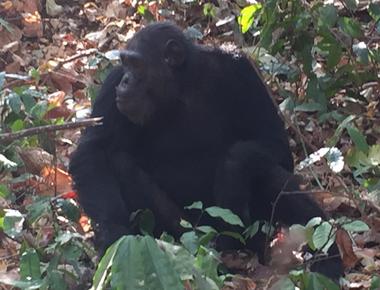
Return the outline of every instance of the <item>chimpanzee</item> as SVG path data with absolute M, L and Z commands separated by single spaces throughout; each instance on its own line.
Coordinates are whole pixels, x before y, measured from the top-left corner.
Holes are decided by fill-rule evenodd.
M 139 31 L 128 43 L 126 49 L 120 52 L 122 65 L 114 68 L 107 77 L 94 104 L 92 117 L 103 116 L 103 125 L 86 129 L 71 160 L 70 169 L 82 205 L 91 218 L 98 224 L 98 240 L 104 248 L 122 235 L 135 232 L 129 221 L 131 213 L 139 209 L 149 208 L 155 215 L 158 229 L 168 231 L 177 236 L 181 233 L 178 220 L 185 215 L 183 208 L 195 201 L 201 201 L 207 206 L 215 205 L 230 209 L 237 214 L 248 224 L 256 220 L 270 220 L 273 202 L 281 191 L 298 190 L 298 183 L 293 174 L 293 163 L 286 132 L 263 82 L 248 59 L 242 55 L 226 53 L 218 49 L 199 46 L 187 39 L 179 28 L 167 22 L 150 24 Z M 286 195 L 281 197 L 275 211 L 274 219 L 286 224 L 305 223 L 313 217 L 326 215 L 308 195 Z

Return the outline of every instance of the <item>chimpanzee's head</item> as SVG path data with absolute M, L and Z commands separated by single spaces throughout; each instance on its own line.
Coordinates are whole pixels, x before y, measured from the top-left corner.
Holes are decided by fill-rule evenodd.
M 187 56 L 194 48 L 193 44 L 187 39 L 179 28 L 166 22 L 149 25 L 134 35 L 127 45 L 127 49 L 120 52 L 120 55 L 124 71 L 122 78 L 119 84 L 116 88 L 116 102 L 118 110 L 129 118 L 133 123 L 141 125 L 145 124 L 154 118 L 157 114 L 163 114 L 175 105 L 181 93 L 181 85 L 179 81 L 180 75 L 186 74 Z

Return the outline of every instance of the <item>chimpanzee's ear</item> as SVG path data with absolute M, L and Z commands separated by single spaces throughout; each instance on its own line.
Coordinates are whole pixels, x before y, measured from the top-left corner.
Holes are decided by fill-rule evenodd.
M 168 40 L 165 46 L 164 53 L 164 60 L 169 66 L 174 67 L 178 67 L 182 65 L 184 63 L 186 55 L 184 54 L 186 53 L 185 48 L 183 44 L 173 39 L 169 39 L 171 40 Z

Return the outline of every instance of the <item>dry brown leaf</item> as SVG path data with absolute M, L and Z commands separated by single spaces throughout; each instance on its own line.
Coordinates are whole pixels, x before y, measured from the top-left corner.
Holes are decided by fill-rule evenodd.
M 15 42 L 19 42 L 20 41 L 22 37 L 22 33 L 20 29 L 15 26 L 11 24 L 9 24 L 9 26 L 11 29 L 11 31 L 9 31 L 4 27 L 0 26 L 0 47 L 3 51 L 5 45 Z
M 11 9 L 13 6 L 13 5 L 12 1 L 8 1 L 10 0 L 6 1 L 2 2 L 4 3 L 0 3 L 0 6 L 3 8 L 1 9 L 7 10 Z
M 346 268 L 351 268 L 355 266 L 360 259 L 356 256 L 353 250 L 352 241 L 349 235 L 346 231 L 342 229 L 338 229 L 336 235 L 336 242 L 338 246 L 343 262 L 343 266 Z
M 44 179 L 44 182 L 47 187 L 45 189 L 44 193 L 48 195 L 53 195 L 55 192 L 55 187 L 58 194 L 61 194 L 73 191 L 72 187 L 71 186 L 71 178 L 69 174 L 65 171 L 61 169 L 48 166 L 45 166 L 41 171 L 41 175 Z
M 253 290 L 257 289 L 257 286 L 252 279 L 238 275 L 235 275 L 230 282 L 225 282 L 225 284 L 222 290 Z
M 19 148 L 17 149 L 18 153 L 23 161 L 28 172 L 37 175 L 39 175 L 42 169 L 51 164 L 53 160 L 53 156 L 47 152 L 40 148 L 35 147 L 37 148 L 29 147 L 31 148 Z
M 43 35 L 43 28 L 42 24 L 41 17 L 38 11 L 34 11 L 34 13 L 23 13 L 22 23 L 23 25 L 23 35 L 27 37 L 42 37 Z

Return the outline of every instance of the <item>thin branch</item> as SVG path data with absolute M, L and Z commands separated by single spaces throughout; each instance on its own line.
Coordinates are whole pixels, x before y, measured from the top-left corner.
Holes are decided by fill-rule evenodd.
M 87 127 L 101 125 L 102 117 L 98 117 L 94 118 L 89 118 L 74 122 L 71 122 L 59 125 L 48 125 L 36 127 L 31 128 L 12 133 L 6 133 L 0 134 L 0 142 L 8 141 L 12 141 L 16 139 L 38 134 L 45 132 L 49 132 L 62 130 L 73 129 L 81 127 Z

